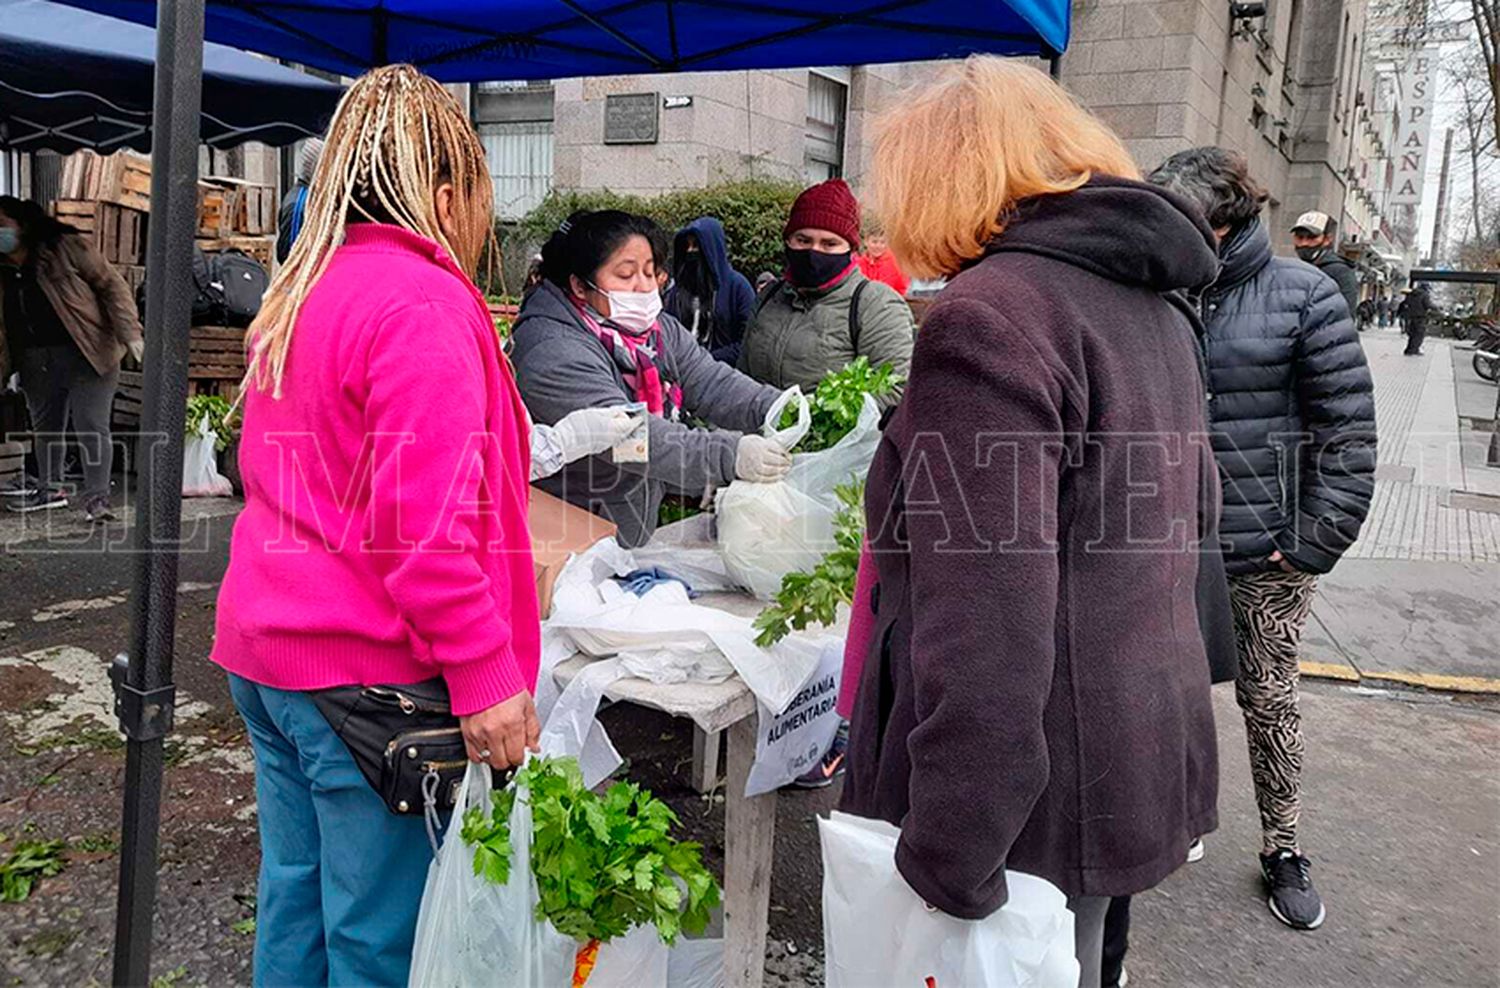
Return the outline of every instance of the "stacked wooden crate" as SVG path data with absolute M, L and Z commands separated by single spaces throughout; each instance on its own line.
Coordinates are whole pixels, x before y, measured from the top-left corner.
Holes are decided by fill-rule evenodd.
M 213 177 L 200 180 L 198 188 L 198 247 L 206 252 L 239 250 L 253 257 L 270 271 L 274 263 L 274 249 L 278 207 L 274 187 L 226 177 Z
M 89 152 L 80 152 L 65 159 L 60 181 L 59 198 L 53 203 L 53 212 L 58 219 L 88 236 L 106 259 L 117 268 L 133 291 L 144 281 L 144 265 L 148 219 L 151 170 L 150 159 L 127 151 L 105 157 Z
M 222 380 L 237 383 L 242 379 L 246 369 L 245 330 L 233 327 L 195 326 L 190 331 L 189 367 L 188 374 L 190 380 Z
M 111 424 L 114 431 L 121 433 L 137 433 L 141 427 L 143 404 L 143 372 L 138 370 L 121 370 L 112 409 Z
M 65 161 L 61 177 L 58 198 L 107 202 L 145 212 L 150 210 L 151 162 L 148 157 L 125 150 L 105 157 L 89 151 L 81 151 L 68 157 Z
M 150 204 L 151 165 L 148 157 L 125 151 L 104 157 L 86 150 L 69 156 L 64 164 L 55 212 L 60 219 L 93 236 L 95 243 L 134 288 L 143 281 L 146 228 Z M 273 266 L 278 207 L 275 187 L 233 178 L 215 176 L 199 180 L 196 235 L 199 248 L 210 253 L 233 249 L 247 253 L 269 269 Z
M 29 441 L 0 441 L 0 489 L 11 487 L 19 484 L 23 477 L 25 456 L 31 447 Z

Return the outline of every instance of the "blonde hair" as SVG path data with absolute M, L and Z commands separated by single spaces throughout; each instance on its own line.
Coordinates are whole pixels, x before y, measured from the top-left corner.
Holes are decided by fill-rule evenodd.
M 992 56 L 973 56 L 944 70 L 935 82 L 908 95 L 877 121 L 873 168 L 874 202 L 888 232 L 891 246 L 909 272 L 923 278 L 951 274 L 983 254 L 988 242 L 1004 230 L 1017 203 L 1026 197 L 1074 191 L 1096 174 L 1139 179 L 1140 171 L 1117 136 L 1041 71 L 1009 59 Z
M 350 222 L 371 221 L 398 225 L 444 246 L 466 273 L 474 272 L 487 245 L 493 249 L 492 188 L 483 147 L 459 103 L 440 84 L 411 65 L 391 65 L 372 70 L 357 80 L 341 99 L 328 132 L 310 190 L 299 235 L 268 290 L 261 310 L 250 329 L 250 362 L 246 381 L 279 397 L 293 329 L 306 298 L 325 271 Z M 435 192 L 444 181 L 453 184 L 453 239 L 446 236 L 438 221 Z

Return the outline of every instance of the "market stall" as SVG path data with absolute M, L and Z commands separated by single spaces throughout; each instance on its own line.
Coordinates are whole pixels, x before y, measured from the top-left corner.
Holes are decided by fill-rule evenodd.
M 938 0 L 828 0 L 754 4 L 738 0 L 645 0 L 621 5 L 605 0 L 513 0 L 509 2 L 388 0 L 271 0 L 261 3 L 126 0 L 70 0 L 73 5 L 159 27 L 149 269 L 165 276 L 149 280 L 148 321 L 161 329 L 147 345 L 145 424 L 180 440 L 188 342 L 186 251 L 194 229 L 195 146 L 203 36 L 346 75 L 389 62 L 410 61 L 442 81 L 551 78 L 606 74 L 788 67 L 925 60 L 992 52 L 1056 59 L 1067 45 L 1070 5 L 1064 0 L 1017 0 L 958 5 Z M 148 475 L 142 507 L 135 635 L 117 692 L 128 743 L 126 822 L 114 976 L 116 984 L 145 983 L 149 964 L 162 739 L 170 726 L 171 656 L 181 459 L 167 454 Z M 762 973 L 773 797 L 731 803 L 729 829 L 740 836 L 729 853 L 729 984 L 758 984 Z M 626 679 L 613 682 L 614 696 L 689 715 L 705 732 L 730 729 L 731 788 L 744 773 L 757 733 L 747 718 L 749 685 L 720 684 L 721 697 L 707 699 L 696 682 L 665 686 Z M 565 680 L 579 668 L 563 663 L 556 675 Z
M 107 154 L 125 148 L 148 152 L 152 144 L 152 99 L 157 40 L 154 29 L 46 0 L 0 0 L 0 147 L 23 152 L 50 150 L 64 154 L 86 149 Z M 202 48 L 202 107 L 198 135 L 203 143 L 222 150 L 253 140 L 280 146 L 322 133 L 342 91 L 340 86 L 225 45 L 209 44 Z M 149 170 L 144 184 L 133 187 L 141 199 L 126 205 L 149 210 Z

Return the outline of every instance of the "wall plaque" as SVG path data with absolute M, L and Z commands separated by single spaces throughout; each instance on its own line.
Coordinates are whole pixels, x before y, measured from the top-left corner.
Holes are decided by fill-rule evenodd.
M 604 144 L 648 144 L 658 142 L 660 101 L 657 93 L 650 93 L 606 95 Z

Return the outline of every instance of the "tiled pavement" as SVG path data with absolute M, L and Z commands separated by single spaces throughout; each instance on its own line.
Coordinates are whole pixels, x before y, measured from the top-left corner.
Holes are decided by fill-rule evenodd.
M 1500 538 L 1500 469 L 1483 465 L 1484 437 L 1470 429 L 1471 420 L 1492 416 L 1493 389 L 1478 386 L 1464 354 L 1452 352 L 1447 340 L 1428 340 L 1423 357 L 1402 356 L 1403 338 L 1392 332 L 1371 331 L 1362 335 L 1375 383 L 1379 451 L 1375 496 L 1360 539 L 1334 570 L 1322 579 L 1303 643 L 1304 672 L 1348 680 L 1380 680 L 1441 689 L 1500 693 Z
M 1485 511 L 1490 496 L 1500 492 L 1500 470 L 1465 461 L 1455 394 L 1454 363 L 1445 340 L 1430 340 L 1422 357 L 1402 356 L 1403 338 L 1389 333 L 1366 333 L 1364 341 L 1375 383 L 1379 460 L 1374 501 L 1361 538 L 1348 554 L 1349 559 L 1403 559 L 1500 562 L 1500 498 Z

